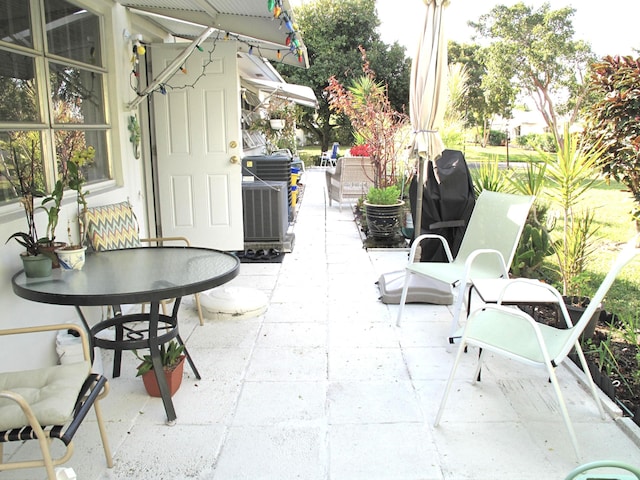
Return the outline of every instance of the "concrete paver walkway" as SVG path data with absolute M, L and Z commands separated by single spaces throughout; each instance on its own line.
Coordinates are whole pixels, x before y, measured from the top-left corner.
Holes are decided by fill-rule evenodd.
M 606 458 L 640 464 L 640 449 L 626 430 L 639 431 L 608 401 L 609 415 L 601 421 L 595 404 L 574 373 L 562 365 L 558 373 L 582 449 L 582 459 L 576 460 L 550 384 L 543 373 L 502 359 L 488 357 L 481 384 L 470 384 L 477 351 L 465 356 L 440 426 L 434 429 L 433 421 L 455 353 L 447 345 L 451 306 L 408 305 L 402 327 L 395 327 L 396 306 L 379 303 L 375 282 L 381 273 L 402 269 L 408 254 L 403 251 L 365 251 L 349 208 L 326 207 L 323 169 L 310 169 L 304 174 L 305 189 L 295 228 L 295 246 L 281 264 L 244 264 L 232 284 L 262 290 L 271 302 L 263 316 L 245 319 L 209 320 L 200 327 L 190 299 L 184 299 L 180 328 L 204 379 L 197 381 L 188 369 L 181 388 L 174 397 L 178 418 L 176 426 L 167 426 L 161 402 L 146 395 L 141 380 L 135 377 L 136 358 L 125 353 L 122 377 L 111 380 L 111 395 L 103 402 L 115 463 L 113 470 L 106 470 L 95 425 L 90 420 L 78 435 L 75 454 L 67 465 L 74 468 L 80 479 L 212 479 L 216 480 L 257 479 L 351 480 L 430 479 L 561 479 L 579 463 Z M 42 472 L 1 473 L 1 479 L 45 478 Z M 14 454 L 21 455 L 36 445 L 25 445 Z M 102 355 L 108 372 L 111 359 L 107 352 Z

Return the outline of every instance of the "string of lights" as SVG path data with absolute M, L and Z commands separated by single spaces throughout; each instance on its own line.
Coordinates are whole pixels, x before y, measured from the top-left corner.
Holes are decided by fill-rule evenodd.
M 208 51 L 208 60 L 203 63 L 201 73 L 190 83 L 184 83 L 180 85 L 173 85 L 169 82 L 180 73 L 186 75 L 187 71 L 184 65 L 180 67 L 165 81 L 161 83 L 154 89 L 144 93 L 146 95 L 155 92 L 166 94 L 168 89 L 175 90 L 193 88 L 202 77 L 206 76 L 206 68 L 213 60 L 213 55 L 218 41 L 226 41 L 233 40 L 244 45 L 250 55 L 256 54 L 263 58 L 264 51 L 275 52 L 276 59 L 281 62 L 290 55 L 296 55 L 300 63 L 304 62 L 303 52 L 301 46 L 300 34 L 288 11 L 284 10 L 282 0 L 267 0 L 267 7 L 273 18 L 279 20 L 286 30 L 285 49 L 268 47 L 258 42 L 248 40 L 237 34 L 226 32 L 218 31 L 216 36 L 210 39 L 211 47 Z M 131 61 L 132 67 L 130 78 L 131 89 L 139 96 L 143 95 L 139 85 L 140 73 L 140 61 L 142 57 L 152 45 L 144 45 L 141 40 L 136 40 L 133 44 Z M 194 50 L 204 53 L 204 48 L 197 44 Z

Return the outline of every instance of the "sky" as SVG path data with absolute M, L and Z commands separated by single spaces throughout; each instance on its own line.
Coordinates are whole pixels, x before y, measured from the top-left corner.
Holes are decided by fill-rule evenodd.
M 576 11 L 572 19 L 575 32 L 574 39 L 587 41 L 597 55 L 630 55 L 638 57 L 633 48 L 640 49 L 640 33 L 638 33 L 637 23 L 640 16 L 640 0 L 547 0 L 553 10 L 568 6 L 573 7 Z M 418 36 L 424 20 L 425 5 L 423 0 L 376 0 L 378 13 L 382 23 L 379 31 L 384 42 L 389 43 L 397 41 L 406 48 L 407 56 L 413 57 L 413 51 L 417 48 Z M 471 36 L 475 31 L 467 25 L 468 20 L 476 21 L 483 14 L 487 13 L 496 5 L 500 4 L 512 6 L 518 0 L 451 0 L 448 8 L 445 26 L 448 39 L 460 43 L 472 41 Z M 526 4 L 537 10 L 546 0 L 522 0 Z M 290 0 L 290 4 L 294 6 L 314 0 Z
M 597 55 L 627 55 L 640 56 L 633 53 L 633 48 L 640 49 L 640 35 L 637 24 L 640 13 L 640 0 L 608 0 L 604 3 L 600 0 L 547 0 L 553 10 L 568 6 L 573 7 L 576 11 L 572 18 L 575 32 L 574 39 L 587 41 Z M 382 22 L 380 29 L 382 40 L 386 43 L 391 43 L 396 40 L 407 49 L 407 55 L 412 57 L 417 45 L 419 32 L 424 21 L 425 4 L 423 0 L 377 0 L 378 15 Z M 459 43 L 472 41 L 471 36 L 475 31 L 467 25 L 468 20 L 476 21 L 481 15 L 489 12 L 496 4 L 510 5 L 516 4 L 517 0 L 452 0 L 446 12 L 445 25 L 445 33 L 448 39 Z M 522 0 L 525 4 L 537 9 L 543 4 L 544 0 Z M 602 5 L 606 6 L 603 12 Z

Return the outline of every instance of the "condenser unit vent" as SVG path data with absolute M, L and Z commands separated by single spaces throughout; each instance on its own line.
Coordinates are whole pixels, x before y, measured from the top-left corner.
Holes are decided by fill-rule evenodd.
M 264 181 L 242 182 L 244 230 L 245 242 L 284 242 L 288 227 L 288 182 Z

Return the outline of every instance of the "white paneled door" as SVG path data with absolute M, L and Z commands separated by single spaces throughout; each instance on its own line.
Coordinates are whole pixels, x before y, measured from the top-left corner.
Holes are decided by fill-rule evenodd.
M 243 250 L 243 224 L 240 157 L 242 150 L 241 131 L 239 117 L 239 80 L 237 72 L 236 46 L 234 41 L 218 41 L 213 50 L 211 43 L 202 44 L 202 51 L 196 49 L 184 63 L 181 70 L 166 82 L 166 94 L 155 92 L 152 99 L 157 151 L 157 177 L 161 230 L 162 236 L 187 236 L 193 245 L 228 250 Z M 185 47 L 178 44 L 161 44 L 150 47 L 154 79 Z

